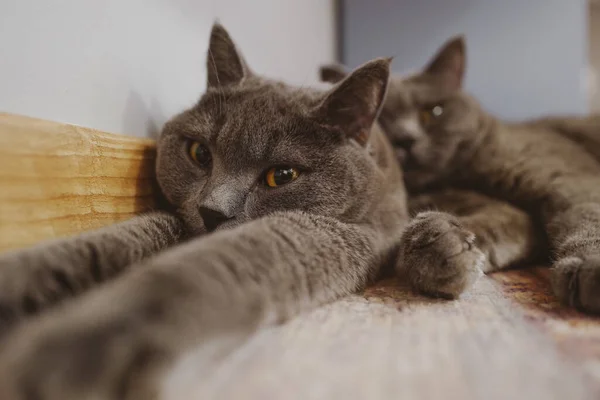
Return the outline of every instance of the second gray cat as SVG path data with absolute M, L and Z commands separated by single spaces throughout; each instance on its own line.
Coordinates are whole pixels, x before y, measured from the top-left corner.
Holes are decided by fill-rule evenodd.
M 446 43 L 422 72 L 406 77 L 395 77 L 392 81 L 379 121 L 394 144 L 398 159 L 403 163 L 405 183 L 412 194 L 419 194 L 450 187 L 476 192 L 513 204 L 506 209 L 518 207 L 527 212 L 530 220 L 521 219 L 519 224 L 494 226 L 495 218 L 491 213 L 489 227 L 501 235 L 520 236 L 543 228 L 536 236 L 547 235 L 552 259 L 552 282 L 555 293 L 564 302 L 588 312 L 600 313 L 600 162 L 600 124 L 597 117 L 573 118 L 554 117 L 514 124 L 504 123 L 483 110 L 476 100 L 461 90 L 466 61 L 464 39 L 459 36 Z M 345 74 L 342 68 L 328 67 L 323 70 L 325 80 L 336 81 Z

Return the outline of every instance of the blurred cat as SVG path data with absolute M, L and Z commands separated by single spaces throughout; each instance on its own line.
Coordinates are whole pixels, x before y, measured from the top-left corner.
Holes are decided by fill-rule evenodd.
M 494 198 L 509 202 L 525 211 L 542 226 L 548 238 L 553 261 L 552 278 L 554 291 L 561 300 L 588 312 L 600 313 L 600 165 L 598 161 L 598 138 L 595 134 L 597 117 L 575 118 L 550 118 L 514 124 L 503 123 L 482 109 L 477 101 L 461 90 L 466 61 L 464 38 L 456 37 L 446 43 L 422 72 L 409 77 L 393 77 L 379 121 L 393 144 L 404 169 L 404 179 L 411 195 L 451 187 L 476 191 Z M 323 68 L 322 77 L 333 82 L 345 74 L 342 68 L 335 66 Z M 516 234 L 520 227 L 516 226 L 510 234 Z

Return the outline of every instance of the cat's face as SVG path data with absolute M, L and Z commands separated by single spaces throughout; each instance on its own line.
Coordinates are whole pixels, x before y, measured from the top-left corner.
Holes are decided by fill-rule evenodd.
M 461 89 L 465 66 L 465 47 L 463 39 L 459 37 L 451 40 L 442 47 L 423 71 L 417 74 L 405 77 L 392 76 L 386 98 L 379 117 L 379 122 L 394 147 L 398 159 L 403 167 L 405 183 L 410 190 L 419 190 L 437 182 L 453 172 L 456 157 L 461 156 L 477 134 L 481 121 L 481 111 L 476 101 L 464 93 Z M 345 72 L 337 66 L 326 66 L 321 69 L 322 79 L 331 82 L 337 81 L 345 76 Z
M 161 189 L 169 201 L 176 206 L 190 228 L 197 233 L 226 228 L 278 211 L 299 210 L 330 216 L 349 221 L 359 221 L 371 206 L 371 199 L 380 184 L 376 166 L 368 151 L 368 136 L 384 97 L 389 74 L 389 60 L 376 60 L 358 69 L 345 80 L 326 93 L 295 88 L 259 77 L 250 71 L 225 30 L 216 24 L 212 32 L 207 62 L 208 76 L 207 90 L 196 106 L 175 117 L 165 125 L 158 144 L 157 176 Z

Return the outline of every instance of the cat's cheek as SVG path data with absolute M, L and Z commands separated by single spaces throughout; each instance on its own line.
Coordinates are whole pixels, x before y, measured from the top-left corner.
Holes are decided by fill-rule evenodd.
M 266 201 L 265 194 L 266 196 L 265 189 L 260 188 L 251 192 L 247 197 L 244 206 L 243 217 L 244 221 L 248 221 L 256 219 L 261 217 L 269 213 L 270 206 L 268 201 Z
M 260 211 L 260 207 L 259 207 L 255 204 L 249 204 L 247 203 L 244 208 L 244 210 L 243 215 L 237 216 L 236 218 L 237 222 L 242 223 L 250 221 L 258 218 L 261 216 Z
M 307 182 L 305 176 L 297 179 L 299 180 L 277 188 L 258 188 L 247 197 L 244 209 L 248 220 L 256 219 L 274 212 L 294 209 L 307 211 L 306 208 L 310 208 L 311 203 L 316 199 L 320 197 L 319 194 L 311 190 L 312 185 Z
M 186 202 L 203 188 L 207 178 L 206 174 L 196 171 L 190 170 L 188 166 L 175 159 L 162 159 L 157 165 L 157 181 L 162 193 L 170 204 L 179 207 Z
M 423 174 L 424 175 L 434 174 L 444 169 L 450 156 L 454 152 L 454 147 L 445 142 L 439 138 L 428 138 L 420 140 L 417 144 L 414 145 L 408 160 L 405 164 L 405 170 Z
M 169 203 L 178 208 L 186 208 L 190 207 L 196 210 L 199 199 L 205 187 L 206 183 L 205 179 L 199 179 L 197 180 L 191 179 L 187 176 L 183 175 L 184 176 L 173 176 L 169 178 L 172 182 L 165 186 L 165 190 L 161 185 L 161 189 Z

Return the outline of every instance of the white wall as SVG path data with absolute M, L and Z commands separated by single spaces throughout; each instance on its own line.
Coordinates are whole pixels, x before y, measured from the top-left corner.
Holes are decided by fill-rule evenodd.
M 216 17 L 230 32 L 251 66 L 256 72 L 297 84 L 311 84 L 317 82 L 317 67 L 320 63 L 332 61 L 335 55 L 333 8 L 331 0 L 42 0 L 0 0 L 0 111 L 20 114 L 86 126 L 111 132 L 152 137 L 167 118 L 194 103 L 205 88 L 205 56 L 210 28 Z
M 587 0 L 345 0 L 344 37 L 345 62 L 353 66 L 373 57 L 395 55 L 393 67 L 396 71 L 401 72 L 422 67 L 444 41 L 453 35 L 465 33 L 467 41 L 467 67 L 466 88 L 479 98 L 488 110 L 501 117 L 509 119 L 519 119 L 552 113 L 586 113 L 589 108 L 588 83 L 588 7 Z
M 592 112 L 600 112 L 600 1 L 593 1 L 591 4 L 589 16 L 589 32 L 590 76 L 589 83 L 590 107 Z

